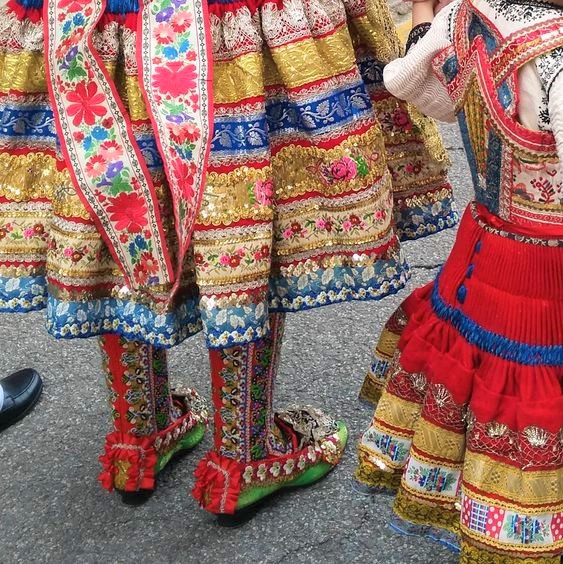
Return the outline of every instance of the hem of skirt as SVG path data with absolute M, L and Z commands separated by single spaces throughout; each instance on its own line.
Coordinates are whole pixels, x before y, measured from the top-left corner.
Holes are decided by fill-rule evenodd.
M 378 379 L 369 371 L 365 377 L 365 378 L 359 393 L 359 399 L 368 403 L 375 407 L 378 404 L 382 394 L 384 386 L 379 379 Z
M 425 525 L 447 530 L 455 534 L 459 534 L 460 523 L 460 511 L 456 509 L 447 509 L 446 507 L 428 504 L 414 499 L 405 492 L 405 490 L 400 488 L 397 494 L 393 508 L 395 514 L 405 521 L 419 525 Z
M 58 340 L 84 339 L 109 334 L 116 334 L 129 340 L 141 341 L 148 344 L 161 348 L 170 348 L 179 344 L 186 339 L 199 333 L 202 329 L 200 323 L 193 327 L 189 326 L 181 332 L 166 336 L 161 334 L 148 334 L 141 329 L 123 327 L 125 326 L 121 321 L 118 325 L 101 329 L 88 330 L 79 332 L 63 331 L 70 326 L 56 327 L 52 327 L 48 322 L 47 329 L 48 333 Z
M 360 462 L 355 472 L 355 476 L 358 481 L 364 485 L 376 489 L 381 489 L 396 493 L 399 489 L 402 476 L 402 470 L 399 471 L 387 472 L 377 469 L 366 463 Z
M 393 278 L 386 280 L 377 286 L 373 287 L 355 289 L 348 287 L 339 289 L 338 292 L 332 290 L 313 293 L 303 296 L 298 296 L 292 299 L 275 297 L 271 299 L 270 312 L 294 312 L 311 310 L 319 307 L 328 306 L 340 303 L 355 301 L 376 301 L 395 294 L 404 288 L 411 276 L 409 269 L 405 267 L 401 274 Z M 338 294 L 333 297 L 329 294 Z
M 47 301 L 48 300 L 44 299 L 40 302 L 28 305 L 17 304 L 12 306 L 6 306 L 0 305 L 0 313 L 28 313 L 36 311 L 41 311 L 47 307 Z
M 309 310 L 351 301 L 375 301 L 397 293 L 404 288 L 410 277 L 410 272 L 406 266 L 399 275 L 380 284 L 376 287 L 356 289 L 348 287 L 339 289 L 338 292 L 334 291 L 311 292 L 310 294 L 298 296 L 292 300 L 282 300 L 276 297 L 270 298 L 269 313 L 290 313 Z M 207 348 L 214 349 L 227 348 L 232 346 L 245 345 L 265 337 L 267 333 L 267 325 L 265 324 L 246 327 L 244 330 L 219 332 L 215 331 L 208 331 L 206 337 Z
M 170 348 L 180 343 L 184 340 L 199 333 L 203 329 L 200 321 L 188 323 L 182 326 L 182 330 L 171 334 L 165 334 L 147 330 L 139 323 L 131 325 L 117 318 L 94 321 L 86 321 L 82 323 L 64 324 L 56 325 L 51 319 L 47 318 L 47 332 L 53 337 L 58 340 L 85 339 L 110 334 L 116 334 L 131 340 L 139 340 L 151 345 L 163 348 Z M 10 307 L 0 306 L 0 314 L 25 314 L 44 310 L 48 308 L 47 297 L 40 302 L 27 305 L 21 305 L 25 300 L 21 300 Z M 93 325 L 100 326 L 92 329 Z
M 478 543 L 469 542 L 465 539 L 461 541 L 461 547 L 460 564 L 561 564 L 561 553 L 547 556 L 534 556 L 530 554 L 519 554 L 515 552 L 508 552 L 505 554 L 495 551 L 495 549 Z
M 401 242 L 412 241 L 424 238 L 428 236 L 433 235 L 454 227 L 458 225 L 460 217 L 458 211 L 452 211 L 446 216 L 441 218 L 435 222 L 427 222 L 422 225 L 422 231 L 421 229 L 421 225 L 416 226 L 410 223 L 400 227 L 400 222 L 396 225 L 395 229 L 397 236 Z

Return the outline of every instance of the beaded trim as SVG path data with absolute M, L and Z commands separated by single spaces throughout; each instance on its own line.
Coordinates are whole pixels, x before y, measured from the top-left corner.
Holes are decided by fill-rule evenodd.
M 405 51 L 406 49 L 407 54 L 411 48 L 420 40 L 424 37 L 431 27 L 431 22 L 424 22 L 413 27 L 409 34 L 407 41 Z

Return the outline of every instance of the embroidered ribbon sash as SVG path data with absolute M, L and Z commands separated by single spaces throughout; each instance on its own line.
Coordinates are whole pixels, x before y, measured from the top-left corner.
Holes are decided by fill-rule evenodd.
M 196 0 L 144 0 L 139 13 L 137 52 L 141 88 L 152 123 L 172 196 L 178 245 L 177 264 L 173 268 L 164 233 L 155 188 L 134 136 L 130 120 L 113 83 L 92 44 L 92 34 L 105 9 L 105 0 L 47 0 L 44 9 L 47 80 L 62 151 L 78 194 L 89 211 L 125 278 L 129 288 L 168 304 L 179 284 L 182 267 L 203 193 L 207 160 L 210 146 L 212 106 L 210 46 L 206 3 Z

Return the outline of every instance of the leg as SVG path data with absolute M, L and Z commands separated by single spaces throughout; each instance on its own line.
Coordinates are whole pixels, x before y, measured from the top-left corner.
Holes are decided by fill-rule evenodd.
M 215 419 L 214 450 L 203 459 L 197 469 L 194 496 L 204 508 L 214 513 L 233 513 L 256 502 L 284 486 L 306 485 L 324 476 L 339 460 L 348 435 L 344 426 L 335 422 L 317 410 L 308 407 L 274 412 L 272 406 L 272 392 L 279 359 L 279 349 L 283 332 L 284 315 L 273 313 L 270 317 L 270 331 L 267 337 L 249 344 L 210 351 Z
M 100 458 L 104 468 L 100 478 L 103 487 L 109 490 L 115 488 L 123 491 L 154 490 L 156 475 L 176 452 L 195 446 L 203 436 L 207 414 L 201 399 L 191 389 L 183 393 L 171 394 L 168 382 L 166 351 L 137 341 L 131 341 L 113 334 L 100 337 L 100 342 L 110 399 L 114 429 L 106 438 L 105 454 Z

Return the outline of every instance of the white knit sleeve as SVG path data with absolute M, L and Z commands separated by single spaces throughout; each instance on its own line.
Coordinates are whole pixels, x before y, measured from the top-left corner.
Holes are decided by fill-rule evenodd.
M 548 97 L 548 108 L 552 131 L 555 137 L 560 164 L 563 168 L 563 72 L 560 72 L 551 84 Z
M 384 82 L 386 87 L 391 94 L 416 106 L 422 113 L 441 121 L 451 122 L 455 120 L 454 107 L 446 88 L 434 74 L 432 63 L 435 57 L 444 50 L 451 46 L 449 27 L 450 18 L 453 10 L 457 8 L 460 0 L 456 0 L 441 10 L 435 18 L 428 33 L 413 46 L 405 57 L 397 59 L 387 64 L 384 69 Z

